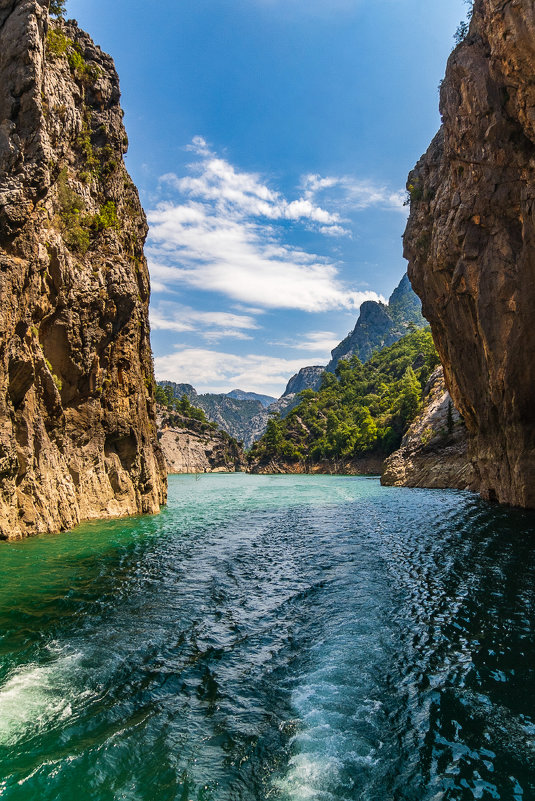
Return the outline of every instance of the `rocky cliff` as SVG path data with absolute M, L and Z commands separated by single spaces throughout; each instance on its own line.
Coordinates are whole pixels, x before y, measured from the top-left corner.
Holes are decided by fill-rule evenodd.
M 411 210 L 404 241 L 410 279 L 421 299 L 444 366 L 447 386 L 465 420 L 482 496 L 525 507 L 535 507 L 535 338 L 533 334 L 535 291 L 535 8 L 531 0 L 476 0 L 468 34 L 450 57 L 440 96 L 443 127 L 408 179 Z
M 244 397 L 238 398 L 231 394 L 207 393 L 199 395 L 191 384 L 180 384 L 168 381 L 159 381 L 158 384 L 165 390 L 171 393 L 171 397 L 179 399 L 185 394 L 193 405 L 203 410 L 209 420 L 215 423 L 232 437 L 243 443 L 246 448 L 250 447 L 255 439 L 259 437 L 265 428 L 268 419 L 268 415 L 261 400 Z M 245 395 L 250 393 L 241 392 Z
M 357 355 L 362 362 L 369 359 L 372 353 L 397 341 L 406 334 L 411 324 L 422 327 L 426 324 L 421 313 L 421 303 L 411 287 L 408 277 L 404 275 L 399 284 L 393 292 L 387 305 L 374 301 L 366 301 L 361 305 L 358 319 L 354 329 L 331 353 L 331 360 L 325 369 L 333 373 L 340 359 Z
M 158 426 L 158 438 L 165 458 L 168 473 L 236 472 L 246 469 L 246 463 L 243 451 L 234 439 L 222 430 L 215 430 L 201 421 L 189 418 L 162 408 L 158 412 L 157 418 Z
M 322 366 L 310 366 L 299 369 L 299 372 L 290 378 L 282 397 L 293 396 L 307 389 L 311 389 L 315 391 L 320 387 L 323 374 L 326 368 Z
M 385 460 L 381 481 L 384 486 L 399 486 L 441 488 L 473 489 L 477 488 L 477 477 L 467 452 L 468 439 L 464 422 L 454 407 L 445 385 L 442 367 L 438 367 L 432 374 L 424 391 L 423 408 L 403 438 L 400 448 Z
M 156 439 L 153 378 L 148 321 L 149 281 L 143 249 L 147 228 L 137 192 L 122 162 L 128 143 L 123 125 L 118 78 L 111 60 L 73 22 L 49 21 L 47 0 L 0 0 L 0 538 L 66 529 L 84 519 L 158 511 L 165 498 L 165 465 Z

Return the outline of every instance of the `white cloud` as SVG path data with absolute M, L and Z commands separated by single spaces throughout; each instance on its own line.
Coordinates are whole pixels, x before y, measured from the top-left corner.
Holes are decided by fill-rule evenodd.
M 293 339 L 280 340 L 272 342 L 270 344 L 302 351 L 309 351 L 318 354 L 323 354 L 320 358 L 320 363 L 325 363 L 329 360 L 331 351 L 338 345 L 342 338 L 331 331 L 314 331 L 305 333 Z
M 272 395 L 276 397 L 282 394 L 290 377 L 303 367 L 303 358 L 285 359 L 253 354 L 242 356 L 218 351 L 199 348 L 190 348 L 167 355 L 155 359 L 155 370 L 157 379 L 191 383 L 199 392 L 227 392 L 234 388 L 244 388 L 248 390 Z M 311 359 L 311 363 L 321 363 L 321 359 Z
M 210 342 L 216 342 L 223 338 L 231 338 L 244 340 L 253 338 L 246 331 L 259 328 L 251 315 L 241 315 L 225 312 L 205 312 L 168 302 L 161 302 L 150 309 L 150 321 L 152 330 L 164 330 L 178 333 L 195 332 L 201 337 Z
M 340 309 L 356 311 L 364 300 L 378 300 L 377 293 L 359 291 L 340 279 L 337 265 L 331 260 L 286 243 L 283 237 L 288 226 L 299 225 L 331 238 L 347 236 L 350 232 L 346 212 L 377 206 L 387 209 L 397 208 L 397 194 L 383 187 L 349 177 L 323 177 L 311 174 L 303 178 L 300 197 L 290 200 L 271 187 L 257 174 L 240 171 L 224 159 L 214 154 L 202 137 L 196 137 L 188 148 L 196 157 L 189 175 L 180 177 L 172 173 L 162 176 L 161 191 L 170 191 L 174 197 L 159 204 L 147 214 L 151 227 L 147 250 L 154 291 L 164 292 L 173 286 L 185 286 L 220 293 L 242 304 L 264 308 L 297 309 L 312 312 Z M 316 199 L 322 193 L 329 201 L 321 205 Z
M 339 226 L 341 219 L 338 213 L 332 213 L 315 204 L 307 197 L 289 201 L 279 192 L 268 187 L 258 174 L 237 171 L 230 163 L 211 152 L 202 137 L 196 137 L 189 149 L 202 158 L 190 166 L 194 175 L 179 177 L 172 172 L 161 177 L 161 181 L 172 187 L 180 193 L 193 199 L 212 202 L 222 213 L 244 216 L 263 217 L 269 220 L 303 220 L 328 226 L 332 224 Z M 184 207 L 184 221 L 193 221 L 198 212 L 198 207 Z
M 337 202 L 340 209 L 347 214 L 350 210 L 359 211 L 372 207 L 378 207 L 385 210 L 407 212 L 404 202 L 406 193 L 402 190 L 393 190 L 385 185 L 381 185 L 369 180 L 359 180 L 353 176 L 323 177 L 316 174 L 308 174 L 303 177 L 302 186 L 304 197 L 316 203 L 317 195 L 321 195 L 333 202 Z

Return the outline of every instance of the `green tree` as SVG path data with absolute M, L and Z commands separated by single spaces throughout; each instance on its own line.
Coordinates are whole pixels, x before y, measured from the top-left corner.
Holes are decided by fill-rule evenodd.
M 60 17 L 64 17 L 66 13 L 66 0 L 50 0 L 49 13 L 52 16 Z
M 398 447 L 403 435 L 421 407 L 422 391 L 438 358 L 434 346 L 430 329 L 413 330 L 397 342 L 376 352 L 363 364 L 356 357 L 339 362 L 336 374 L 325 374 L 319 391 L 307 390 L 300 394 L 300 402 L 283 420 L 278 417 L 271 421 L 265 434 L 253 447 L 251 454 L 254 459 L 273 458 L 295 461 L 353 458 L 364 453 L 375 452 L 382 455 L 390 453 Z
M 411 422 L 419 410 L 422 389 L 413 369 L 410 365 L 406 370 L 401 382 L 399 400 L 399 411 L 403 425 L 405 425 Z
M 278 416 L 274 416 L 268 421 L 266 431 L 263 437 L 263 443 L 268 454 L 275 454 L 281 447 L 283 445 L 284 439 L 281 428 L 281 423 Z

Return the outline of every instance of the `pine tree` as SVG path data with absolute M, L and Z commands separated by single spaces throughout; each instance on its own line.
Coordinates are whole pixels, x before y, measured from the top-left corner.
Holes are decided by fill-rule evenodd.
M 49 13 L 51 16 L 62 17 L 66 14 L 66 0 L 50 0 Z

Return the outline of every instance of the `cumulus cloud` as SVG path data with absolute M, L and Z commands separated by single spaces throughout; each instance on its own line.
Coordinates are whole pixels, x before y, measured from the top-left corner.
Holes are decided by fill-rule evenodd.
M 389 208 L 396 206 L 395 194 L 385 188 L 351 178 L 323 177 L 313 174 L 304 177 L 299 198 L 290 200 L 271 187 L 257 174 L 240 171 L 213 152 L 202 137 L 196 137 L 188 149 L 196 156 L 189 175 L 166 174 L 161 180 L 162 191 L 170 191 L 173 197 L 158 204 L 148 215 L 151 228 L 147 250 L 154 290 L 162 292 L 173 286 L 184 286 L 220 293 L 241 303 L 262 308 L 297 309 L 313 312 L 342 308 L 356 310 L 364 300 L 377 299 L 376 293 L 358 291 L 340 279 L 337 265 L 331 260 L 286 243 L 284 239 L 285 226 L 300 225 L 329 237 L 344 237 L 349 233 L 345 211 L 377 205 Z M 317 196 L 327 192 L 330 208 L 318 202 Z
M 235 354 L 200 348 L 188 348 L 155 359 L 156 379 L 192 383 L 199 392 L 227 392 L 234 388 L 244 388 L 248 390 L 272 395 L 276 397 L 282 394 L 290 376 L 296 373 L 303 365 L 302 358 L 286 359 L 253 354 L 241 356 Z M 311 363 L 322 363 L 317 359 L 311 359 Z
M 249 315 L 240 315 L 227 312 L 215 311 L 208 312 L 196 310 L 189 307 L 167 302 L 161 302 L 151 308 L 150 315 L 151 329 L 156 330 L 163 330 L 178 333 L 194 332 L 199 336 L 208 341 L 215 342 L 223 338 L 231 338 L 244 340 L 253 338 L 246 332 L 258 328 L 254 318 Z
M 197 200 L 210 202 L 222 213 L 251 217 L 263 217 L 269 220 L 278 220 L 307 221 L 324 225 L 339 225 L 341 221 L 339 214 L 330 212 L 311 201 L 311 196 L 304 197 L 289 201 L 279 192 L 270 188 L 258 174 L 239 171 L 227 161 L 211 151 L 202 137 L 196 137 L 189 149 L 202 159 L 191 165 L 192 175 L 180 177 L 173 173 L 162 176 L 161 181 L 172 187 L 181 194 Z M 198 208 L 191 207 L 191 215 L 186 207 L 184 218 L 193 221 L 198 213 Z

